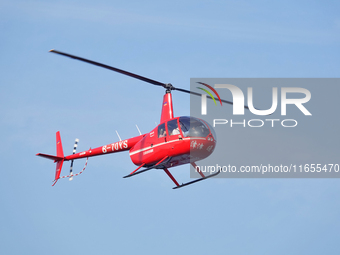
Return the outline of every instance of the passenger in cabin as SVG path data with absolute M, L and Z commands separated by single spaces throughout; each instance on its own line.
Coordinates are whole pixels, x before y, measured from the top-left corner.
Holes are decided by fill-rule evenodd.
M 167 136 L 166 135 L 166 131 L 162 129 L 161 129 L 159 134 L 159 138 Z
M 180 131 L 177 123 L 177 119 L 173 119 L 175 120 L 168 121 L 167 125 L 169 134 L 172 135 L 176 135 L 180 134 Z
M 177 128 L 173 129 L 172 134 L 173 135 L 181 134 L 180 133 L 178 126 Z
M 164 137 L 166 136 L 165 123 L 164 123 L 160 125 L 159 124 L 158 131 L 158 136 L 159 138 Z

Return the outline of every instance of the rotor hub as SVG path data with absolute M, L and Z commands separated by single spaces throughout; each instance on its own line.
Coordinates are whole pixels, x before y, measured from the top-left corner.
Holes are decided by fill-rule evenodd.
M 175 89 L 171 83 L 166 83 L 168 84 L 164 84 L 164 88 L 166 88 L 166 93 L 171 93 L 171 90 L 175 90 Z

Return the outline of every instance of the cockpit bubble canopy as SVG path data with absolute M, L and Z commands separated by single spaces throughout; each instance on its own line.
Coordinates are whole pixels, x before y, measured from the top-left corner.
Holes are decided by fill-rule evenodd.
M 179 118 L 179 121 L 184 137 L 207 137 L 210 133 L 211 132 L 214 138 L 215 139 L 216 139 L 216 135 L 214 130 L 209 124 L 204 121 L 197 118 L 185 116 Z

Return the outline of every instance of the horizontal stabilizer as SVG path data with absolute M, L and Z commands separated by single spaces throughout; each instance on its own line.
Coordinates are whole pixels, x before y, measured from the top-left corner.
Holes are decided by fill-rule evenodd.
M 59 161 L 64 159 L 64 157 L 60 157 L 46 154 L 39 153 L 35 155 L 38 156 L 39 156 L 49 159 L 56 161 Z

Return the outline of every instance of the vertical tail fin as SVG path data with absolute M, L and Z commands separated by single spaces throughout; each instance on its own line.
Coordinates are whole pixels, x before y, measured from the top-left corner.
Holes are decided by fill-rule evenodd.
M 56 167 L 56 171 L 55 178 L 54 182 L 52 186 L 54 186 L 60 177 L 61 171 L 63 165 L 64 159 L 63 159 L 59 161 L 57 161 Z
M 62 157 L 63 159 L 64 155 L 62 145 L 60 133 L 60 132 L 59 130 L 56 134 L 56 145 L 57 157 Z
M 59 130 L 56 134 L 56 145 L 57 157 L 63 158 L 62 160 L 57 160 L 56 163 L 56 170 L 54 184 L 51 186 L 54 186 L 59 178 L 60 178 L 61 170 L 63 165 L 64 159 L 64 155 L 63 150 L 60 133 L 60 131 Z

